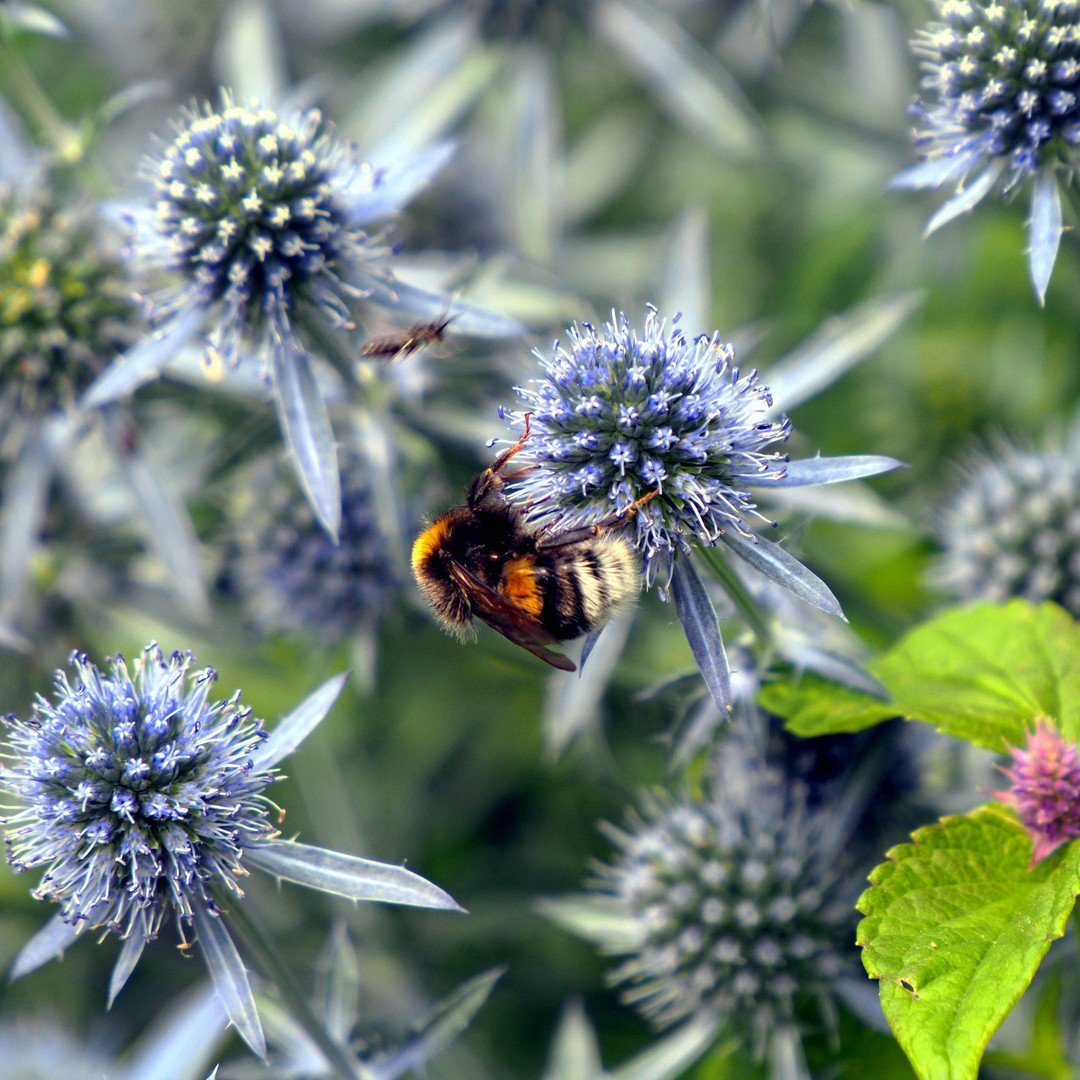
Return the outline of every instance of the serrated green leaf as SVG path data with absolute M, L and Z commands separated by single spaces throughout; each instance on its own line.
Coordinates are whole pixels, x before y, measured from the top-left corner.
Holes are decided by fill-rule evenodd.
M 1006 809 L 988 804 L 965 816 L 949 818 L 915 833 L 912 842 L 889 851 L 889 861 L 876 868 L 857 906 L 864 916 L 857 935 L 867 973 L 879 980 L 882 1006 L 893 1032 L 923 1080 L 975 1080 L 986 1043 L 1030 983 L 1051 942 L 1062 935 L 1080 889 L 1080 844 L 1073 844 L 1028 871 L 1032 848 L 1028 833 Z
M 897 715 L 896 706 L 866 693 L 828 681 L 810 673 L 804 673 L 797 683 L 775 683 L 764 687 L 757 700 L 768 711 L 784 719 L 789 730 L 802 737 L 855 732 L 873 726 Z
M 1019 599 L 1002 605 L 984 604 L 949 611 L 910 632 L 898 645 L 868 666 L 871 672 L 885 685 L 903 715 L 934 724 L 940 730 L 996 752 L 1023 742 L 1037 715 L 1054 717 L 1063 736 L 1075 741 L 1080 735 L 1080 628 L 1061 608 L 1049 603 L 1034 606 Z

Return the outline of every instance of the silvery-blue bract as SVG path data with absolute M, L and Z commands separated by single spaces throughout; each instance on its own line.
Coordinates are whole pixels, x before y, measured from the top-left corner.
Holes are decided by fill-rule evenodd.
M 78 652 L 70 658 L 74 677 L 58 671 L 52 700 L 39 695 L 28 720 L 7 716 L 8 740 L 0 782 L 21 804 L 4 822 L 9 863 L 18 871 L 45 870 L 33 895 L 59 905 L 58 914 L 19 951 L 11 977 L 24 975 L 59 955 L 86 930 L 107 930 L 123 940 L 108 992 L 114 1000 L 166 918 L 174 921 L 183 943 L 193 932 L 229 1018 L 253 1051 L 265 1056 L 265 1041 L 245 967 L 229 930 L 221 899 L 233 906 L 243 901 L 242 881 L 254 866 L 276 877 L 347 898 L 451 909 L 458 907 L 444 891 L 403 868 L 278 838 L 281 811 L 262 794 L 277 773 L 276 767 L 324 718 L 345 684 L 342 677 L 331 678 L 268 733 L 235 693 L 225 700 L 209 700 L 217 673 L 211 668 L 195 671 L 193 654 L 177 652 L 167 656 L 153 643 L 131 667 L 118 655 L 104 672 Z
M 996 187 L 1007 193 L 1032 180 L 1029 238 L 1030 273 L 1041 301 L 1045 296 L 1062 232 L 1061 183 L 1071 186 L 1080 146 L 1080 2 L 1076 0 L 932 0 L 939 18 L 920 31 L 912 46 L 923 61 L 923 89 L 912 109 L 917 122 L 916 141 L 925 162 L 894 179 L 894 186 L 916 188 L 956 185 L 956 194 L 930 219 L 928 233 L 972 208 Z
M 361 988 L 361 966 L 356 947 L 344 923 L 336 923 L 316 964 L 317 973 L 309 994 L 314 1013 L 354 1067 L 356 1080 L 395 1080 L 402 1076 L 425 1075 L 430 1062 L 454 1043 L 484 1005 L 504 971 L 496 968 L 470 979 L 425 1012 L 419 1023 L 409 1025 L 408 1034 L 399 1040 L 391 1034 L 369 1037 L 370 1009 Z M 335 1080 L 342 1076 L 342 1065 L 329 1059 L 325 1051 L 286 1009 L 267 1010 L 268 1061 L 264 1064 L 246 1060 L 227 1063 L 228 1075 L 241 1080 L 253 1080 L 266 1076 L 312 1080 Z
M 753 371 L 742 373 L 734 364 L 734 350 L 717 335 L 688 338 L 675 320 L 669 325 L 650 307 L 640 336 L 623 314 L 598 330 L 588 323 L 570 328 L 567 344 L 557 343 L 550 359 L 539 354 L 543 375 L 517 391 L 531 417 L 532 434 L 514 464 L 532 468 L 512 490 L 535 518 L 556 518 L 568 529 L 621 513 L 651 492 L 659 495 L 639 509 L 631 527 L 645 559 L 646 579 L 667 581 L 674 552 L 698 544 L 715 544 L 727 531 L 753 536 L 745 520 L 757 512 L 751 488 L 769 486 L 785 478 L 788 457 L 774 448 L 787 440 L 791 426 L 786 417 L 769 418 L 772 399 Z M 525 423 L 522 412 L 506 413 L 516 426 Z

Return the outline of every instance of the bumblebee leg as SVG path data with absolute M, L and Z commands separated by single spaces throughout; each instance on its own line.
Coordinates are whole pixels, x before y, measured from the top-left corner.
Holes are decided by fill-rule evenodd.
M 513 480 L 532 470 L 532 466 L 509 473 L 502 472 L 506 465 L 524 446 L 530 435 L 530 422 L 531 412 L 524 415 L 524 429 L 518 441 L 497 456 L 492 465 L 479 474 L 472 483 L 467 496 L 467 504 L 471 507 L 475 507 L 494 491 L 498 490 L 505 480 Z
M 604 532 L 624 525 L 636 514 L 640 507 L 649 502 L 660 494 L 660 489 L 655 489 L 638 499 L 624 510 L 608 516 L 592 524 L 556 534 L 538 544 L 538 548 L 549 549 L 571 545 L 594 538 Z
M 516 443 L 500 454 L 489 468 L 490 472 L 498 474 L 502 472 L 505 466 L 524 446 L 530 435 L 531 428 L 530 424 L 531 412 L 526 412 L 524 416 L 524 426 L 522 434 Z

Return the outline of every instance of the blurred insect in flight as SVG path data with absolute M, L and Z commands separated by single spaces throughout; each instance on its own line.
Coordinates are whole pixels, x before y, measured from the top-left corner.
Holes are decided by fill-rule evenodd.
M 524 434 L 471 482 L 465 503 L 440 514 L 418 536 L 411 551 L 414 576 L 437 618 L 448 631 L 463 639 L 471 628 L 474 616 L 555 668 L 575 671 L 574 662 L 547 646 L 576 638 L 608 623 L 622 606 L 635 598 L 641 587 L 640 559 L 631 541 L 613 533 L 659 492 L 651 492 L 622 512 L 587 526 L 559 531 L 558 524 L 540 527 L 528 523 L 523 512 L 501 491 L 504 483 L 527 473 L 530 467 L 507 473 L 506 466 L 529 438 L 529 417 L 526 413 Z
M 390 335 L 373 338 L 361 346 L 359 356 L 364 359 L 383 359 L 392 361 L 403 358 L 432 344 L 443 340 L 447 329 L 456 317 L 444 313 L 437 318 Z

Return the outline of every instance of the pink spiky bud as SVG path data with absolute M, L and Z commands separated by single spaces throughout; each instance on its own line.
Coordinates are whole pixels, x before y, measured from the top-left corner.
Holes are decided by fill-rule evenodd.
M 995 797 L 1015 809 L 1033 840 L 1032 867 L 1062 845 L 1080 836 L 1080 752 L 1075 744 L 1064 739 L 1045 717 L 1040 717 L 1028 737 L 1025 748 L 1011 748 L 1014 766 L 1001 769 L 1011 782 L 1010 789 L 995 793 Z

